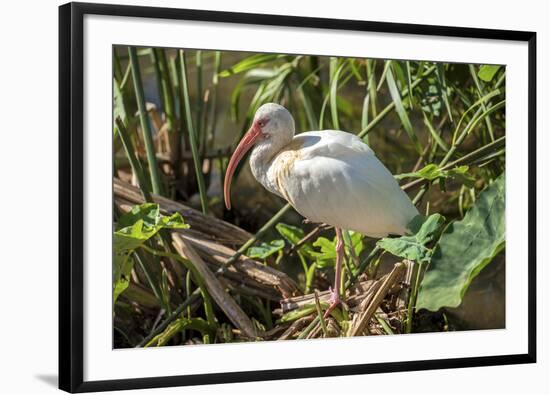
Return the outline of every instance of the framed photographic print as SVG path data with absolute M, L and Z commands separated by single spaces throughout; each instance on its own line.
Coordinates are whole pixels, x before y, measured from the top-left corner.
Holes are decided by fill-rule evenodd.
M 527 32 L 98 4 L 72 3 L 60 6 L 59 55 L 60 140 L 59 388 L 74 392 L 189 385 L 524 363 L 536 362 L 535 242 L 536 34 Z

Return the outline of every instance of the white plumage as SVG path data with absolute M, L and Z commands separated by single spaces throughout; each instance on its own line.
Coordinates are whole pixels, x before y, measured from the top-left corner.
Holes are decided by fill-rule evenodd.
M 387 168 L 381 163 L 372 150 L 355 135 L 340 131 L 326 130 L 322 131 L 301 133 L 294 137 L 290 147 L 300 147 L 290 152 L 284 149 L 272 160 L 268 170 L 268 177 L 276 181 L 269 184 L 278 186 L 277 194 L 287 199 L 292 206 L 303 216 L 314 222 L 322 222 L 345 229 L 357 231 L 367 236 L 377 238 L 393 234 L 404 234 L 407 230 L 407 225 L 418 212 L 409 198 L 401 188 Z M 290 165 L 288 161 L 293 156 L 297 157 Z

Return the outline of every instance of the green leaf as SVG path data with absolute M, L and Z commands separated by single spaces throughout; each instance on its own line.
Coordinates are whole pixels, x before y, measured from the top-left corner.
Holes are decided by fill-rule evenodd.
M 305 237 L 304 231 L 301 228 L 281 223 L 276 224 L 276 229 L 282 237 L 286 239 L 291 245 L 295 245 Z M 297 250 L 302 254 L 310 258 L 314 257 L 315 252 L 313 248 L 310 243 L 305 243 Z
M 429 262 L 432 256 L 432 250 L 426 246 L 429 243 L 434 239 L 438 231 L 441 227 L 445 220 L 443 216 L 439 214 L 433 214 L 427 218 L 419 215 L 414 218 L 408 226 L 415 233 L 412 235 L 408 235 L 397 238 L 384 238 L 376 242 L 378 246 L 396 256 L 419 262 Z
M 246 255 L 251 258 L 265 259 L 270 256 L 283 249 L 285 244 L 283 240 L 277 239 L 278 240 L 273 240 L 268 243 L 263 242 L 258 246 L 256 246 L 249 248 Z
M 119 218 L 113 237 L 114 265 L 113 264 L 114 298 L 115 302 L 119 295 L 127 288 L 129 280 L 129 276 L 134 264 L 131 254 L 144 243 L 159 232 L 162 228 L 173 229 L 183 229 L 189 227 L 178 212 L 170 216 L 165 216 L 160 213 L 159 205 L 154 203 L 147 203 L 134 206 L 130 211 Z
M 282 237 L 284 237 L 290 244 L 295 245 L 304 237 L 304 232 L 301 228 L 282 223 L 278 223 L 276 226 L 276 229 Z
M 190 227 L 184 223 L 183 219 L 179 213 L 175 213 L 169 217 L 161 214 L 158 204 L 150 203 L 145 204 L 134 206 L 131 211 L 120 217 L 117 225 L 117 229 L 114 233 L 113 247 L 115 251 L 133 250 L 155 235 L 159 231 L 164 228 L 173 229 L 184 229 Z
M 447 175 L 443 178 L 454 178 L 459 180 L 465 185 L 470 188 L 474 186 L 475 182 L 475 178 L 466 173 L 470 168 L 466 165 L 462 165 L 464 166 L 459 166 L 444 172 Z
M 324 237 L 319 237 L 313 244 L 314 247 L 320 248 L 320 251 L 316 251 L 312 249 L 309 253 L 310 257 L 316 260 L 316 266 L 322 269 L 334 266 L 336 258 L 336 246 L 337 240 L 335 236 L 332 240 L 330 240 Z M 350 239 L 356 256 L 359 256 L 365 247 L 363 240 L 364 237 L 361 233 L 350 231 Z
M 364 236 L 360 233 L 352 231 L 349 231 L 350 238 L 352 246 L 356 256 L 359 256 L 363 250 L 365 246 L 363 242 L 363 240 Z
M 319 237 L 313 244 L 314 247 L 319 247 L 321 251 L 320 252 L 314 251 L 313 254 L 315 258 L 317 263 L 317 267 L 322 269 L 328 267 L 333 266 L 336 258 L 335 241 L 332 241 L 324 237 Z
M 122 292 L 126 290 L 129 284 L 131 272 L 134 266 L 135 262 L 131 255 L 127 253 L 119 253 L 115 252 L 114 261 L 114 272 L 115 281 L 113 295 L 113 300 L 116 301 L 118 297 Z
M 482 80 L 486 82 L 490 82 L 494 77 L 499 70 L 501 66 L 497 65 L 482 65 L 479 70 L 478 73 L 478 77 Z
M 434 252 L 431 262 L 422 282 L 417 303 L 417 309 L 424 308 L 435 312 L 442 307 L 458 307 L 470 283 L 477 275 L 505 246 L 505 177 L 504 173 L 479 195 L 474 206 L 469 210 L 461 221 L 454 222 L 444 231 Z
M 443 181 L 447 179 L 457 179 L 469 187 L 473 186 L 475 179 L 467 173 L 470 168 L 466 165 L 460 166 L 447 170 L 442 170 L 438 165 L 432 164 L 428 164 L 423 168 L 415 172 L 409 173 L 403 173 L 395 176 L 396 179 L 411 178 L 419 178 L 431 181 L 439 179 Z
M 433 164 L 430 164 L 419 170 L 416 174 L 417 174 L 418 178 L 422 178 L 428 180 L 435 180 L 435 179 L 440 177 L 442 173 L 442 172 L 437 165 Z

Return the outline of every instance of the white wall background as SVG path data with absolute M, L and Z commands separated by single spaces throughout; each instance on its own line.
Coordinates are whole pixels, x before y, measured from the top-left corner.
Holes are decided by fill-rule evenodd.
M 57 385 L 57 68 L 57 6 L 62 3 L 56 0 L 16 1 L 4 3 L 0 18 L 0 115 L 0 294 L 0 372 L 2 393 L 55 393 Z M 409 394 L 519 393 L 535 389 L 547 389 L 548 382 L 545 377 L 550 368 L 550 349 L 544 335 L 548 331 L 550 316 L 548 306 L 550 291 L 544 288 L 549 279 L 542 254 L 549 236 L 544 223 L 550 219 L 549 211 L 543 203 L 549 199 L 546 173 L 549 169 L 549 122 L 546 116 L 550 101 L 545 93 L 550 87 L 550 80 L 546 71 L 550 69 L 550 27 L 544 1 L 525 0 L 506 3 L 495 0 L 456 0 L 451 2 L 395 0 L 391 2 L 363 2 L 348 0 L 333 2 L 283 0 L 269 1 L 236 0 L 231 2 L 220 0 L 159 1 L 119 0 L 117 3 L 325 17 L 538 31 L 538 223 L 539 260 L 538 271 L 539 362 L 535 365 L 478 368 L 252 383 L 125 392 L 129 393 L 202 394 L 220 391 L 230 394 L 310 393 L 325 394 L 353 391 L 360 394 L 405 391 Z

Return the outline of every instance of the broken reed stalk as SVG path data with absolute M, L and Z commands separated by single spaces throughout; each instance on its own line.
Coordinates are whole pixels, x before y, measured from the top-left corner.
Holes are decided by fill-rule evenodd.
M 172 236 L 174 247 L 180 256 L 172 256 L 176 254 L 171 254 L 158 251 L 149 251 L 155 254 L 163 256 L 170 256 L 180 261 L 185 257 L 193 264 L 193 268 L 197 271 L 208 293 L 216 303 L 236 327 L 240 329 L 245 335 L 253 339 L 257 338 L 257 334 L 253 324 L 248 317 L 230 295 L 225 290 L 223 286 L 200 257 L 188 243 L 178 234 L 173 233 Z M 144 347 L 154 338 L 161 333 L 189 307 L 198 299 L 201 292 L 201 287 L 197 287 L 189 296 L 186 300 L 155 329 L 135 347 Z
M 235 326 L 240 329 L 249 338 L 255 339 L 257 335 L 254 325 L 236 302 L 225 290 L 220 282 L 193 248 L 177 233 L 172 233 L 172 238 L 176 249 L 179 254 L 188 258 L 193 264 L 195 268 L 203 278 L 208 291 L 217 304 Z
M 246 242 L 251 236 L 251 234 L 236 226 L 215 217 L 206 216 L 199 211 L 189 207 L 183 204 L 162 196 L 156 195 L 152 195 L 152 201 L 159 204 L 162 211 L 171 213 L 178 212 L 183 216 L 192 229 L 196 230 L 202 233 L 211 235 L 222 244 L 227 245 L 239 245 Z M 135 204 L 140 204 L 145 203 L 140 189 L 116 178 L 113 183 L 114 194 L 116 198 Z
M 373 315 L 393 285 L 403 276 L 406 266 L 402 261 L 395 264 L 393 269 L 383 282 L 371 301 L 364 311 L 361 312 L 354 321 L 356 321 L 351 330 L 350 335 L 355 336 L 361 335 L 366 328 Z

